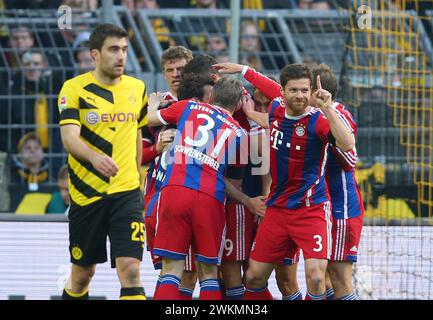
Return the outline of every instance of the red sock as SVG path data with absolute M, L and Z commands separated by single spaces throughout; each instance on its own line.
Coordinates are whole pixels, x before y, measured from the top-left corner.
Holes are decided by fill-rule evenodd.
M 192 300 L 193 292 L 194 290 L 188 288 L 182 287 L 179 289 L 180 300 Z
M 222 300 L 222 296 L 219 284 L 217 280 L 218 279 L 207 279 L 200 282 L 200 292 L 199 299 L 202 300 Z
M 161 281 L 159 286 L 158 287 L 156 300 L 180 300 L 179 287 L 179 285 L 180 279 L 172 275 L 165 275 L 161 277 Z
M 273 296 L 272 295 L 267 287 L 260 289 L 248 289 L 248 287 L 245 291 L 243 300 L 273 300 Z
M 307 292 L 305 296 L 305 299 L 303 300 L 326 300 L 326 292 L 322 294 L 316 295 L 312 294 L 308 292 Z
M 199 300 L 223 300 L 222 297 L 221 292 L 220 290 L 212 291 L 204 291 L 202 290 L 200 291 Z

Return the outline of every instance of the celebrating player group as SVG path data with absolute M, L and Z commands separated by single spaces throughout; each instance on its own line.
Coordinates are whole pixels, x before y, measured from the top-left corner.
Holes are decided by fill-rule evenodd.
M 63 142 L 69 153 L 68 163 L 72 204 L 70 211 L 70 236 L 71 274 L 63 292 L 63 299 L 86 299 L 96 264 L 107 261 L 105 242 L 108 234 L 110 240 L 112 266 L 117 268 L 121 288 L 120 299 L 147 299 L 140 281 L 139 269 L 145 243 L 156 269 L 160 269 L 153 299 L 168 300 L 191 300 L 198 279 L 200 289 L 199 300 L 270 300 L 274 298 L 266 286 L 273 270 L 283 300 L 357 299 L 352 284 L 352 265 L 357 259 L 364 210 L 354 173 L 357 156 L 355 147 L 356 125 L 350 113 L 336 99 L 337 81 L 329 67 L 322 64 L 311 70 L 304 64 L 290 64 L 281 70 L 279 83 L 246 66 L 233 63 L 219 63 L 209 55 L 192 56 L 191 51 L 181 46 L 169 47 L 161 56 L 161 68 L 170 91 L 148 94 L 143 82 L 123 74 L 126 61 L 127 38 L 123 30 L 111 25 L 101 25 L 94 30 L 90 38 L 90 48 L 96 69 L 65 82 L 59 97 L 60 124 Z M 297 265 L 301 255 L 305 261 L 306 295 L 302 297 L 297 280 Z M 148 165 L 143 196 L 139 191 L 139 170 L 142 164 Z M 227 74 L 241 74 L 253 89 L 250 94 L 242 83 Z

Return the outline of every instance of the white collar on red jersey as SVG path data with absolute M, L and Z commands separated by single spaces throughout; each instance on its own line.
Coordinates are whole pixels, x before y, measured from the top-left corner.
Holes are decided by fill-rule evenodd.
M 315 113 L 315 108 L 308 106 L 308 110 L 304 113 L 298 116 L 291 116 L 287 114 L 286 109 L 284 113 L 285 114 L 285 118 L 292 120 L 298 120 L 303 118 L 313 113 Z

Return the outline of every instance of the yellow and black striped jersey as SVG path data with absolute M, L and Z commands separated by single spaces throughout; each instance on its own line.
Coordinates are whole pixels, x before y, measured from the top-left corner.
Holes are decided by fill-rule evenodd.
M 136 159 L 137 130 L 147 124 L 147 98 L 146 87 L 142 81 L 122 74 L 120 83 L 112 86 L 103 85 L 96 80 L 90 71 L 65 82 L 58 97 L 58 104 L 60 115 L 60 125 L 74 124 L 81 127 L 81 137 L 86 144 L 95 151 L 108 155 L 115 161 L 119 168 L 118 173 L 113 177 L 107 178 L 94 169 L 91 164 L 76 158 L 70 154 L 68 158 L 69 172 L 69 192 L 73 201 L 80 206 L 86 205 L 101 199 L 104 195 L 136 189 L 139 185 L 139 176 Z

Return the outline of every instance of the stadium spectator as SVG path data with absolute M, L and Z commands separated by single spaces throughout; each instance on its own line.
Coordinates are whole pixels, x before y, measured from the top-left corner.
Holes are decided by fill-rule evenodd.
M 24 26 L 13 28 L 10 31 L 9 45 L 12 50 L 7 53 L 7 59 L 10 67 L 17 67 L 21 65 L 21 57 L 24 52 L 35 47 L 35 41 L 33 33 L 31 32 L 29 28 Z
M 206 49 L 207 53 L 214 56 L 221 52 L 225 52 L 227 49 L 227 42 L 223 35 L 217 34 L 209 34 L 206 39 Z
M 27 51 L 22 56 L 21 64 L 23 67 L 21 71 L 15 75 L 11 84 L 7 91 L 14 95 L 14 98 L 10 99 L 7 104 L 2 105 L 4 108 L 0 114 L 0 124 L 16 125 L 9 130 L 3 129 L 5 133 L 1 135 L 0 145 L 0 149 L 15 151 L 16 144 L 22 135 L 26 132 L 36 129 L 38 136 L 41 140 L 44 150 L 50 145 L 49 140 L 50 133 L 48 128 L 48 124 L 56 120 L 57 112 L 51 109 L 52 101 L 47 98 L 47 93 L 52 92 L 49 90 L 57 90 L 47 69 L 47 65 L 45 57 L 41 51 Z
M 49 180 L 49 165 L 45 158 L 41 143 L 35 132 L 29 132 L 22 137 L 17 145 L 18 153 L 11 156 L 11 177 L 9 191 L 11 202 L 10 208 L 12 212 L 41 214 L 45 212 L 46 206 L 49 200 L 49 192 L 47 183 Z M 39 196 L 43 191 L 41 203 L 35 203 L 32 209 L 30 198 L 25 195 L 32 193 Z
M 34 132 L 29 132 L 22 137 L 19 142 L 17 147 L 18 151 L 17 155 L 12 156 L 12 176 L 11 183 L 25 183 L 29 184 L 29 189 L 37 190 L 39 183 L 46 182 L 48 181 L 48 163 L 45 158 L 41 142 L 36 133 Z
M 158 41 L 161 45 L 164 50 L 170 47 L 175 45 L 175 41 L 170 37 L 170 29 L 166 23 L 164 19 L 158 18 L 152 18 L 151 21 L 152 27 Z M 133 15 L 136 15 L 136 11 L 140 9 L 159 9 L 160 7 L 158 1 L 154 0 L 137 0 L 133 1 L 129 0 L 123 0 L 122 2 L 130 8 L 130 12 L 132 10 Z
M 81 74 L 89 71 L 93 69 L 95 64 L 93 59 L 90 53 L 90 51 L 88 47 L 80 47 L 76 50 L 75 54 L 77 69 L 77 74 Z
M 250 20 L 245 20 L 241 22 L 240 47 L 240 60 L 239 58 L 241 64 L 248 65 L 255 69 L 259 71 L 264 71 L 264 66 L 260 55 L 261 51 L 260 32 L 258 26 L 254 21 Z
M 58 173 L 57 181 L 58 191 L 53 192 L 51 195 L 51 199 L 48 205 L 46 213 L 51 214 L 65 214 L 67 209 L 70 204 L 70 200 L 68 182 L 68 165 L 63 165 L 60 169 Z

